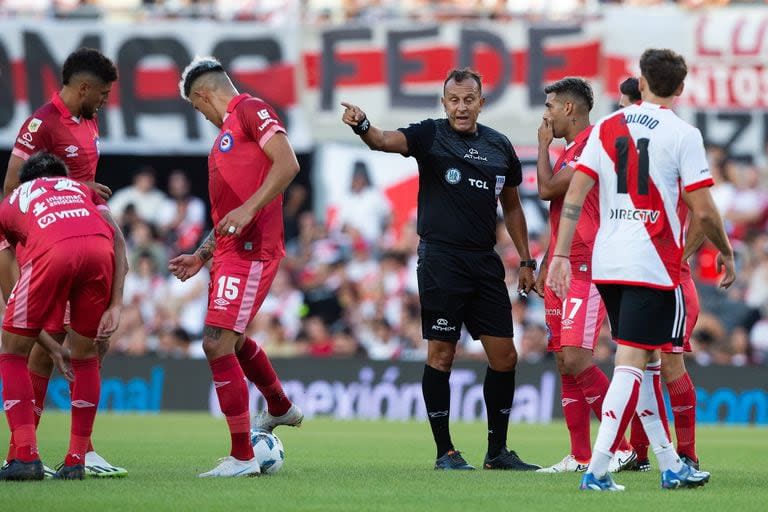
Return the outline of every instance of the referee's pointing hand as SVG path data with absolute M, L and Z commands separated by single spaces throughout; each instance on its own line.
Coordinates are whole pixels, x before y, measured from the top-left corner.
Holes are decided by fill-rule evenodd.
M 357 106 L 346 102 L 341 102 L 341 105 L 345 107 L 345 110 L 342 117 L 342 121 L 346 124 L 353 127 L 357 126 L 359 122 L 366 118 L 366 114 Z

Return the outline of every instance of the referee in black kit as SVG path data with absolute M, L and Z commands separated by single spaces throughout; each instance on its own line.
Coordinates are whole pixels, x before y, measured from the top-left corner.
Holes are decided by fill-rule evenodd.
M 514 397 L 517 354 L 514 346 L 510 298 L 504 280 L 504 267 L 494 248 L 496 242 L 497 200 L 501 199 L 506 227 L 522 259 L 518 291 L 526 295 L 534 285 L 535 262 L 529 254 L 526 223 L 517 188 L 522 179 L 521 165 L 509 140 L 503 134 L 476 122 L 483 105 L 481 76 L 468 68 L 451 71 L 444 83 L 442 102 L 447 118 L 426 120 L 395 131 L 384 131 L 373 126 L 359 107 L 346 103 L 342 119 L 371 149 L 416 157 L 419 170 L 419 182 L 417 227 L 421 240 L 418 250 L 418 275 L 423 337 L 428 340 L 428 354 L 422 381 L 424 399 L 437 450 L 436 470 L 474 470 L 453 446 L 449 430 L 450 372 L 463 323 L 473 337 L 481 340 L 489 361 L 484 384 L 484 398 L 488 413 L 488 450 L 484 463 L 484 469 L 535 471 L 539 466 L 526 463 L 506 447 L 509 416 Z

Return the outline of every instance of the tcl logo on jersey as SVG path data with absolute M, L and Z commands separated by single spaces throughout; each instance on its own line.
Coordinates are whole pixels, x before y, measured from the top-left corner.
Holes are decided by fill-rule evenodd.
M 644 223 L 650 222 L 651 223 L 656 223 L 661 212 L 657 210 L 639 209 L 631 209 L 617 208 L 610 210 L 609 217 L 610 220 L 621 220 L 640 221 Z
M 472 186 L 479 189 L 489 190 L 488 184 L 486 181 L 482 180 L 468 178 L 468 183 L 469 181 L 470 186 Z
M 71 145 L 67 147 L 66 146 L 65 150 L 67 158 L 77 157 L 78 155 L 79 147 L 74 145 Z

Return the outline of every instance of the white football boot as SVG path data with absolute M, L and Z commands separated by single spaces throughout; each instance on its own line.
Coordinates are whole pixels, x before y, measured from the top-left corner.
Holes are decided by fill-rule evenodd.
M 540 473 L 551 473 L 584 472 L 588 467 L 588 463 L 584 464 L 578 462 L 571 453 L 560 461 L 552 466 L 539 469 L 535 472 Z
M 228 477 L 259 476 L 260 472 L 260 466 L 259 461 L 255 457 L 247 461 L 241 461 L 231 456 L 227 456 L 218 460 L 218 465 L 212 470 L 199 475 L 200 478 L 216 477 Z

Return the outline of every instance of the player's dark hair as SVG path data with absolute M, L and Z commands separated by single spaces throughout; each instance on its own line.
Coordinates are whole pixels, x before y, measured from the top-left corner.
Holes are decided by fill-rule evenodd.
M 652 93 L 660 97 L 671 97 L 683 82 L 687 74 L 687 66 L 683 57 L 677 53 L 669 49 L 647 49 L 643 53 L 640 59 L 640 63 L 641 75 L 645 78 Z
M 87 48 L 83 47 L 71 53 L 64 62 L 62 69 L 62 81 L 64 85 L 69 85 L 71 79 L 75 74 L 82 73 L 88 73 L 94 75 L 105 84 L 111 83 L 117 80 L 118 75 L 116 67 L 112 61 L 98 50 L 91 48 Z
M 634 77 L 629 77 L 621 83 L 619 88 L 622 95 L 626 95 L 633 104 L 641 100 L 641 94 L 639 88 L 639 80 Z
M 473 80 L 477 83 L 480 94 L 482 94 L 482 78 L 480 74 L 474 70 L 468 67 L 460 69 L 457 68 L 450 71 L 444 82 L 444 90 L 448 82 L 452 80 L 457 83 L 460 83 L 469 79 Z
M 217 60 L 211 57 L 197 58 L 182 73 L 181 87 L 184 99 L 189 99 L 192 86 L 197 79 L 206 74 L 211 73 L 226 73 L 223 65 Z
M 566 95 L 570 96 L 574 99 L 582 101 L 586 107 L 588 112 L 591 111 L 594 105 L 594 95 L 590 84 L 584 79 L 576 77 L 567 77 L 545 87 L 543 91 L 547 94 L 554 93 L 560 95 Z
M 19 173 L 19 178 L 21 183 L 27 182 L 42 177 L 68 176 L 68 169 L 63 160 L 53 154 L 42 152 L 38 152 L 30 157 L 22 166 Z

